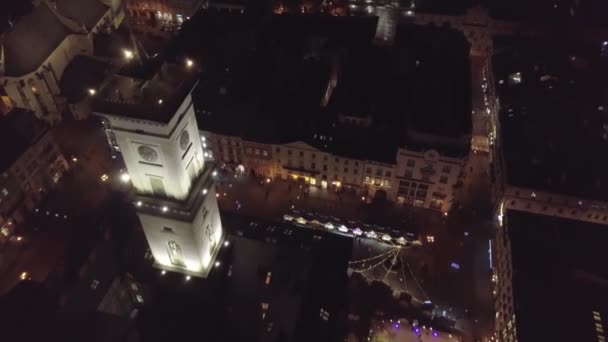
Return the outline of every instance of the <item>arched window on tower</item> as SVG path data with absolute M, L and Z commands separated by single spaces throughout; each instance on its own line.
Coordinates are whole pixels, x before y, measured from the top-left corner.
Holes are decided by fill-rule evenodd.
M 171 261 L 172 264 L 178 266 L 183 266 L 185 265 L 182 252 L 181 247 L 177 242 L 173 241 L 169 241 L 168 244 L 168 249 L 169 257 Z

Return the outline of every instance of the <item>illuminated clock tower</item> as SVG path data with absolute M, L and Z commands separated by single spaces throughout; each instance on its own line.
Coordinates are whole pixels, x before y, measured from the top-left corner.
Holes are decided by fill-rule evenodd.
M 135 193 L 133 200 L 148 243 L 155 260 L 155 266 L 162 269 L 206 278 L 212 267 L 223 237 L 223 232 L 212 177 L 212 166 L 204 163 L 202 146 L 192 101 L 191 92 L 196 82 L 191 62 L 185 65 L 164 64 L 151 79 L 140 79 L 114 75 L 95 96 L 93 107 L 96 114 L 104 117 L 110 139 L 121 152 Z

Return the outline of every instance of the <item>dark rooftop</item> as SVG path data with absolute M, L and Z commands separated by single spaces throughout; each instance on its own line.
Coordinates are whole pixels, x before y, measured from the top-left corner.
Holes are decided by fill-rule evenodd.
M 61 14 L 82 24 L 88 29 L 92 29 L 108 11 L 109 7 L 102 3 L 101 0 L 55 0 L 57 9 Z
M 129 117 L 166 123 L 172 118 L 178 108 L 197 82 L 197 72 L 195 68 L 189 69 L 184 65 L 165 63 L 158 67 L 151 78 L 142 78 L 125 76 L 118 74 L 112 75 L 105 83 L 104 87 L 99 90 L 93 101 L 93 111 L 98 113 Z
M 505 159 L 507 180 L 510 185 L 561 193 L 599 200 L 608 199 L 608 161 L 600 156 L 608 154 L 608 84 L 605 76 L 608 69 L 608 58 L 600 56 L 601 46 L 573 46 L 565 42 L 518 41 L 506 40 L 496 41 L 493 61 L 495 82 L 501 106 L 499 117 L 501 128 L 503 154 Z
M 230 214 L 222 213 L 222 223 L 227 233 L 225 240 L 230 242 L 229 247 L 224 247 L 217 258 L 222 264 L 213 270 L 207 279 L 192 278 L 188 283 L 184 283 L 183 275 L 169 273 L 159 278 L 155 288 L 154 303 L 147 305 L 141 313 L 142 338 L 150 337 L 155 341 L 170 337 L 177 339 L 198 336 L 203 330 L 206 339 L 221 341 L 337 341 L 338 313 L 345 299 L 343 291 L 346 284 L 348 261 L 351 253 L 352 239 L 338 235 L 306 229 L 282 222 L 271 222 Z M 330 312 L 329 321 L 322 320 L 320 316 L 321 308 Z M 268 304 L 267 310 L 263 310 L 263 303 Z
M 608 241 L 608 230 L 605 225 L 596 224 L 517 211 L 507 211 L 506 223 L 511 241 L 511 248 L 513 272 L 513 293 L 516 318 L 517 336 L 519 341 L 598 341 L 593 312 L 600 312 L 605 328 L 608 322 L 608 270 L 605 263 L 608 258 L 608 251 L 605 247 L 605 241 Z
M 59 84 L 62 95 L 66 98 L 69 103 L 76 103 L 80 101 L 86 96 L 88 96 L 88 89 L 92 88 L 96 89 L 103 81 L 110 66 L 106 63 L 96 58 L 83 55 L 78 55 L 69 63 L 61 77 Z
M 302 17 L 274 16 L 261 27 L 225 28 L 251 32 L 242 45 L 238 60 L 227 60 L 218 55 L 201 57 L 209 63 L 194 97 L 201 129 L 226 134 L 237 135 L 253 141 L 272 143 L 303 141 L 320 149 L 357 158 L 393 162 L 399 145 L 405 145 L 411 148 L 429 148 L 429 143 L 415 138 L 421 134 L 459 139 L 470 135 L 470 113 L 468 44 L 456 31 L 402 25 L 397 32 L 397 47 L 389 50 L 372 45 L 377 17 Z M 225 32 L 223 24 L 205 20 L 211 13 L 196 18 L 192 28 L 200 31 Z M 186 31 L 182 40 L 182 50 L 191 49 L 191 45 L 222 45 L 212 37 L 207 40 L 192 36 Z M 372 125 L 368 128 L 338 122 L 338 115 L 372 117 Z M 331 78 L 337 81 L 326 107 L 321 104 Z M 446 153 L 464 154 L 469 151 L 466 145 L 442 149 Z M 223 46 L 206 49 L 205 54 L 231 49 Z
M 483 0 L 482 2 L 488 7 L 491 16 L 498 19 L 520 22 L 526 22 L 555 24 L 556 28 L 563 29 L 579 24 L 586 26 L 608 26 L 608 21 L 604 15 L 608 10 L 608 2 L 604 1 L 590 0 L 565 1 L 545 0 L 536 0 L 532 1 L 524 0 L 497 1 L 489 0 Z
M 6 76 L 21 76 L 36 70 L 71 32 L 57 17 L 47 5 L 44 1 L 31 12 L 20 19 L 11 30 L 7 32 L 4 38 L 4 44 L 5 72 Z
M 44 122 L 35 117 L 33 113 L 23 109 L 16 108 L 4 116 L 0 118 L 0 144 L 2 152 L 0 155 L 0 172 L 4 172 L 38 139 L 47 131 L 47 127 Z

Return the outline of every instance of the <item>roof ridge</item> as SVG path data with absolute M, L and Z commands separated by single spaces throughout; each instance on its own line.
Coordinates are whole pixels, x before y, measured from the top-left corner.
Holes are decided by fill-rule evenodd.
M 75 33 L 79 33 L 84 34 L 89 33 L 84 24 L 80 23 L 75 19 L 67 16 L 61 13 L 57 8 L 57 4 L 54 0 L 52 5 L 48 0 L 43 0 L 43 4 L 47 6 L 60 22 L 71 31 Z

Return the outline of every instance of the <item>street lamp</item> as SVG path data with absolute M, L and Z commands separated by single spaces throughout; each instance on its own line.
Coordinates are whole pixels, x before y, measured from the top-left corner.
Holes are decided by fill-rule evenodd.
M 120 177 L 120 178 L 122 182 L 127 183 L 130 181 L 130 177 L 128 173 L 122 173 Z
M 93 96 L 96 95 L 96 90 L 93 88 L 89 88 L 88 91 L 89 95 Z
M 189 68 L 193 66 L 194 64 L 193 60 L 188 58 L 187 60 L 186 58 L 186 66 Z
M 132 51 L 128 49 L 124 49 L 123 51 L 124 55 L 127 60 L 131 60 L 133 57 L 133 53 Z

